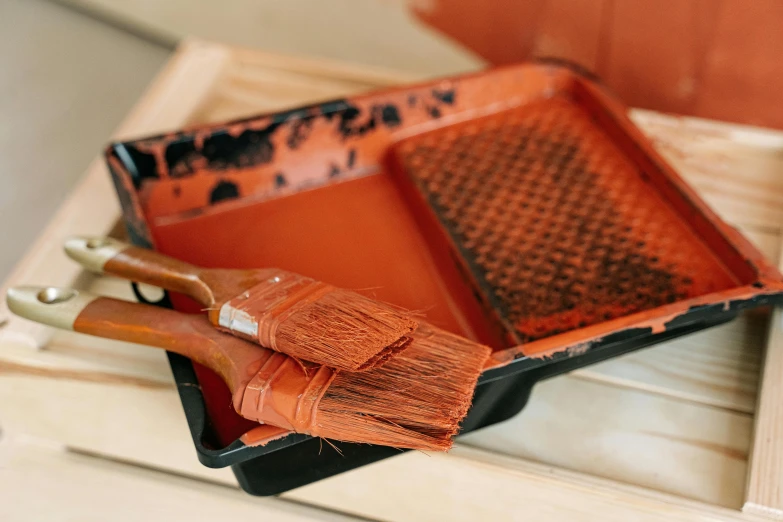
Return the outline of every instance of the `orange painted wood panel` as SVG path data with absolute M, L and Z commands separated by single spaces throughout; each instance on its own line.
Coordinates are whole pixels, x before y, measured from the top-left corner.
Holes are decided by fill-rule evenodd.
M 711 0 L 657 0 L 656 2 L 612 1 L 611 14 L 604 29 L 608 42 L 603 60 L 604 67 L 597 73 L 615 90 L 621 94 L 627 104 L 671 112 L 689 112 L 699 88 L 701 64 L 714 22 L 714 11 L 709 5 L 717 6 L 721 3 Z
M 705 58 L 703 85 L 691 112 L 710 116 L 717 119 L 783 128 L 783 108 L 781 93 L 783 86 L 783 3 L 779 0 L 724 0 L 718 14 L 713 43 Z
M 573 61 L 589 69 L 595 70 L 599 68 L 602 49 L 605 44 L 602 34 L 602 27 L 611 5 L 611 0 L 547 0 L 542 10 L 538 26 L 533 28 L 534 37 L 531 55 L 538 57 L 557 57 Z
M 480 55 L 494 63 L 510 63 L 519 61 L 520 56 L 527 56 L 532 51 L 535 35 L 534 30 L 538 26 L 547 0 L 499 0 L 483 2 L 477 2 L 473 0 L 435 0 L 431 3 L 413 5 L 414 12 L 421 20 L 467 46 Z
M 629 105 L 663 111 L 758 125 L 783 128 L 783 107 L 777 103 L 783 71 L 783 1 L 770 0 L 553 0 L 473 2 L 469 0 L 431 0 L 425 8 L 415 3 L 412 10 L 424 22 L 460 42 L 494 64 L 510 63 L 543 56 L 567 59 L 593 70 Z

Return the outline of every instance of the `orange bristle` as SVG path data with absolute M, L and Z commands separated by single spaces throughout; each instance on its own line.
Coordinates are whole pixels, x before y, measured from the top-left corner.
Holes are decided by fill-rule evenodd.
M 316 424 L 319 436 L 345 441 L 379 444 L 403 448 L 444 451 L 451 447 L 453 437 L 459 431 L 459 424 L 469 409 L 476 383 L 491 349 L 423 323 L 411 336 L 413 340 L 408 349 L 379 368 L 361 373 L 339 373 L 319 402 Z
M 299 359 L 310 361 L 324 361 L 329 367 L 349 371 L 366 371 L 381 365 L 401 352 L 409 345 L 410 340 L 407 336 L 417 328 L 417 322 L 411 318 L 411 314 L 389 304 L 372 300 L 354 292 L 338 289 L 334 289 L 298 312 L 293 314 L 280 324 L 275 335 L 276 349 Z

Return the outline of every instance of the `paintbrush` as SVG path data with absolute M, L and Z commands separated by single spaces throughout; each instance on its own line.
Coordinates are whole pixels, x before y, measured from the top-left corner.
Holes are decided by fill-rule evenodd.
M 336 440 L 426 450 L 447 450 L 469 406 L 478 377 L 490 349 L 425 324 L 412 334 L 413 340 L 409 348 L 380 368 L 358 373 L 336 371 L 322 365 L 302 364 L 292 358 L 214 329 L 204 316 L 184 314 L 168 309 L 92 295 L 85 292 L 49 287 L 18 287 L 7 290 L 9 310 L 25 318 L 60 328 L 102 337 L 150 345 L 183 355 L 215 371 L 231 390 L 234 408 L 242 417 L 294 431 Z
M 188 295 L 202 305 L 208 312 L 209 319 L 217 328 L 296 358 L 346 371 L 365 371 L 379 366 L 406 348 L 410 341 L 409 335 L 418 323 L 403 309 L 293 273 L 274 268 L 249 270 L 213 269 L 201 268 L 146 249 L 135 247 L 110 238 L 73 237 L 65 242 L 66 254 L 89 270 L 113 275 Z

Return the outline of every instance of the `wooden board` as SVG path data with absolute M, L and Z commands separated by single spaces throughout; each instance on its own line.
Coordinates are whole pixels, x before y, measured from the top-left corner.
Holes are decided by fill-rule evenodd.
M 749 472 L 747 493 L 743 511 L 767 516 L 783 521 L 783 423 L 781 419 L 783 415 L 783 310 L 779 308 L 774 311 L 770 325 L 768 342 L 766 346 L 763 375 L 760 392 L 760 398 L 755 418 L 755 426 Z M 783 268 L 783 258 L 781 258 L 780 268 Z
M 458 445 L 450 454 L 426 455 L 422 453 L 410 453 L 346 473 L 321 482 L 291 491 L 286 497 L 379 520 L 397 520 L 411 522 L 438 520 L 465 522 L 500 520 L 527 522 L 531 520 L 594 521 L 701 521 L 764 520 L 755 516 L 646 489 L 597 478 L 592 476 Z
M 632 513 L 650 516 L 661 509 L 675 519 L 742 518 L 737 508 L 742 504 L 761 349 L 760 330 L 764 317 L 753 317 L 547 382 L 536 389 L 527 413 L 506 423 L 469 436 L 464 441 L 492 452 L 460 446 L 449 457 L 410 453 L 288 493 L 285 497 L 363 516 L 388 520 L 422 520 L 443 512 L 457 520 L 499 518 L 515 512 L 520 494 L 528 506 L 522 513 L 587 518 L 597 509 L 606 510 L 607 518 L 628 519 Z M 229 470 L 208 470 L 197 462 L 163 353 L 131 344 L 88 340 L 75 334 L 57 333 L 12 318 L 0 331 L 0 421 L 6 429 L 53 440 L 76 449 L 200 479 L 236 486 Z M 403 81 L 389 74 L 301 61 L 290 62 L 270 55 L 194 41 L 182 48 L 123 129 L 123 136 L 271 111 Z M 780 246 L 779 195 L 783 140 L 777 133 L 635 111 L 632 116 L 687 178 L 705 194 L 720 214 L 741 227 L 771 258 Z M 69 233 L 101 233 L 112 228 L 117 216 L 113 192 L 103 167 L 97 163 L 6 286 L 28 282 L 69 285 L 130 299 L 127 283 L 84 275 L 60 253 L 60 241 Z M 88 214 L 83 211 L 97 197 L 113 202 Z M 700 379 L 687 378 L 680 360 L 699 373 Z M 765 493 L 755 497 L 763 508 L 775 500 Z M 745 196 L 756 198 L 752 204 L 743 203 Z M 590 478 L 597 473 L 612 480 Z M 607 472 L 600 463 L 611 462 Z
M 569 375 L 540 383 L 534 387 L 532 399 L 523 412 L 508 421 L 460 437 L 460 443 L 497 453 L 532 460 L 559 467 L 679 495 L 717 505 L 739 508 L 743 503 L 747 457 L 752 427 L 750 416 L 629 387 L 618 387 Z
M 28 437 L 6 437 L 0 440 L 0 489 L 7 493 L 13 492 L 13 502 L 9 494 L 0 505 L 0 520 L 8 521 L 118 521 L 160 520 L 190 522 L 205 520 L 268 520 L 278 522 L 348 522 L 356 518 L 275 499 L 252 498 L 235 489 L 88 455 L 62 451 L 59 447 Z

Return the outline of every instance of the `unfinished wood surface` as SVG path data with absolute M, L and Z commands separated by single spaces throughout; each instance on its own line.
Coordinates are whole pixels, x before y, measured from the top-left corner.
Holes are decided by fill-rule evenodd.
M 661 395 L 563 375 L 534 386 L 532 398 L 522 413 L 507 421 L 461 437 L 459 442 L 494 452 L 533 460 L 551 465 L 684 496 L 713 504 L 739 508 L 742 504 L 752 424 L 752 416 L 679 400 Z
M 754 313 L 741 316 L 730 323 L 699 332 L 575 371 L 573 375 L 592 380 L 663 395 L 676 399 L 720 408 L 730 411 L 752 415 L 755 410 L 762 354 L 768 321 L 767 314 Z
M 267 520 L 277 522 L 349 522 L 355 518 L 276 499 L 253 498 L 236 489 L 82 454 L 67 452 L 29 437 L 6 435 L 0 442 L 0 488 L 4 493 L 4 501 L 0 503 L 0 519 L 5 522 L 56 521 L 124 521 L 157 520 L 189 522 L 231 520 Z
M 756 413 L 751 458 L 749 463 L 748 486 L 743 511 L 765 515 L 777 519 L 783 519 L 783 309 L 779 307 L 773 312 L 764 359 L 764 367 Z M 782 257 L 779 267 L 783 268 Z
M 670 116 L 639 110 L 632 112 L 632 118 L 651 139 L 658 150 L 723 219 L 734 225 L 744 225 L 778 233 L 783 222 L 783 176 L 778 175 L 783 169 L 783 132 L 717 123 L 699 119 Z
M 733 510 L 598 478 L 520 459 L 511 458 L 459 445 L 448 454 L 427 455 L 411 452 L 288 492 L 285 497 L 381 520 L 397 520 L 411 522 L 442 520 L 465 522 L 500 520 L 527 522 L 531 520 L 596 521 L 702 521 L 759 520 L 764 519 Z
M 137 379 L 120 378 L 117 373 L 102 373 L 89 370 L 77 371 L 48 369 L 47 373 L 37 373 L 25 368 L 9 368 L 9 363 L 0 364 L 0 417 L 5 432 L 25 434 L 60 443 L 65 446 L 176 473 L 229 484 L 237 484 L 230 468 L 211 469 L 199 464 L 173 379 L 163 383 L 155 379 Z M 160 367 L 165 368 L 165 361 L 161 361 Z M 153 348 L 139 347 L 145 351 Z
M 604 481 L 460 446 L 449 457 L 411 453 L 289 493 L 285 496 L 385 520 L 424 520 L 445 503 L 454 520 L 538 514 L 586 519 L 605 510 L 609 519 L 625 520 L 639 510 L 642 517 L 665 513 L 676 519 L 730 519 L 739 513 L 644 490 L 630 490 L 620 482 L 630 482 L 730 506 L 740 506 L 750 434 L 750 407 L 755 369 L 753 357 L 756 333 L 746 319 L 703 334 L 706 342 L 688 348 L 694 337 L 634 354 L 632 360 L 541 385 L 535 391 L 528 411 L 507 423 L 469 436 L 470 443 L 491 446 L 506 436 L 511 441 L 501 450 L 583 471 L 596 471 L 604 458 L 617 481 Z M 12 429 L 59 441 L 75 448 L 230 485 L 237 484 L 229 470 L 209 470 L 198 463 L 163 353 L 131 344 L 89 340 L 77 334 L 53 336 L 45 351 L 25 350 L 16 325 L 9 325 L 0 343 L 0 420 Z M 781 134 L 635 111 L 633 116 L 664 152 L 674 158 L 686 180 L 699 180 L 718 212 L 737 223 L 770 256 L 780 246 L 780 221 L 774 223 Z M 170 67 L 172 84 L 199 88 L 166 125 L 165 116 L 149 116 L 162 127 L 209 122 L 274 110 L 396 82 L 394 75 L 375 74 L 362 81 L 359 70 L 339 67 L 332 78 L 323 65 L 313 66 L 312 87 L 308 86 L 307 64 L 299 61 L 290 69 L 271 57 L 192 41 Z M 69 217 L 28 259 L 37 269 L 20 282 L 74 285 L 108 295 L 131 298 L 128 284 L 115 279 L 85 276 L 59 252 L 61 236 L 110 229 L 118 213 L 114 209 L 92 217 L 87 230 L 81 220 Z M 69 209 L 78 215 L 96 195 L 115 204 L 107 174 L 91 173 L 90 190 L 78 192 Z M 677 367 L 684 359 L 706 378 L 701 383 L 664 369 Z M 206 66 L 186 55 L 207 52 Z M 531 511 L 514 511 L 520 494 Z M 746 194 L 762 199 L 743 206 Z M 170 109 L 152 103 L 153 113 Z M 421 501 L 423 490 L 436 501 Z M 629 463 L 631 458 L 640 460 L 638 469 Z M 752 189 L 742 190 L 746 176 Z M 577 447 L 588 452 L 579 457 Z

